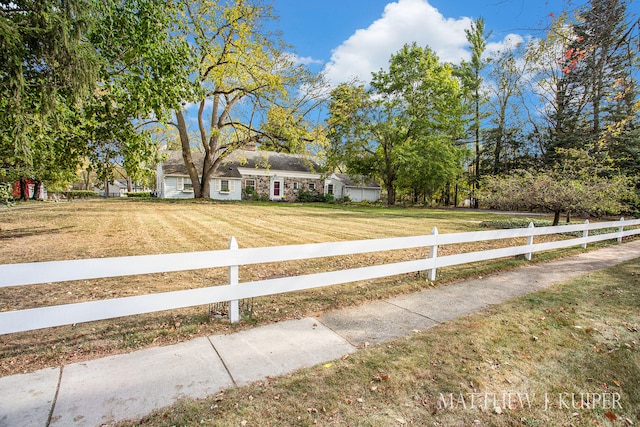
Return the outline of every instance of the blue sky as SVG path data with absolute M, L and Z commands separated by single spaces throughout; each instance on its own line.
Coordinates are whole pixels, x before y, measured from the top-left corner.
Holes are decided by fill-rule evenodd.
M 499 49 L 505 42 L 525 40 L 530 37 L 540 37 L 544 34 L 541 30 L 551 22 L 550 15 L 585 4 L 584 0 L 349 0 L 272 0 L 276 13 L 280 18 L 276 25 L 283 33 L 284 40 L 291 45 L 301 61 L 308 62 L 314 70 L 326 70 L 330 81 L 338 83 L 357 77 L 366 82 L 370 81 L 371 72 L 386 66 L 391 55 L 399 50 L 405 43 L 416 42 L 422 46 L 428 45 L 438 54 L 441 60 L 458 63 L 462 59 L 468 59 L 469 51 L 464 32 L 472 20 L 481 17 L 485 20 L 486 29 L 492 32 L 487 50 Z M 639 13 L 640 0 L 631 1 L 630 12 Z

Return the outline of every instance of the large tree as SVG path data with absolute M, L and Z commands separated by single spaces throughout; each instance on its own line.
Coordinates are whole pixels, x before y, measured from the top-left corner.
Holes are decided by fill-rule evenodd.
M 393 205 L 395 201 L 396 182 L 398 173 L 397 148 L 402 142 L 401 135 L 393 116 L 393 104 L 376 97 L 362 85 L 353 83 L 340 85 L 332 91 L 327 122 L 329 143 L 326 155 L 329 168 L 364 176 L 374 176 L 384 182 L 387 193 L 387 203 Z
M 506 47 L 491 58 L 488 89 L 490 96 L 488 104 L 491 113 L 488 123 L 488 127 L 483 133 L 484 144 L 483 157 L 483 173 L 494 174 L 504 173 L 511 169 L 524 167 L 532 157 L 532 150 L 525 138 L 525 111 L 524 104 L 529 81 L 529 65 L 525 51 L 525 45 L 520 43 Z
M 546 123 L 537 122 L 545 164 L 549 166 L 560 160 L 558 149 L 581 148 L 587 147 L 602 157 L 608 155 L 620 166 L 624 166 L 631 173 L 638 170 L 638 136 L 637 41 L 637 22 L 630 23 L 624 0 L 592 0 L 577 12 L 576 18 L 572 23 L 565 14 L 555 19 L 546 39 L 532 45 L 528 55 L 538 64 L 537 73 L 538 93 L 545 97 L 545 110 L 541 117 L 546 119 Z
M 329 110 L 328 126 L 331 158 L 334 166 L 345 166 L 349 172 L 376 176 L 384 182 L 387 193 L 387 204 L 394 205 L 396 198 L 396 190 L 399 185 L 414 192 L 431 193 L 458 173 L 460 166 L 461 150 L 453 143 L 462 136 L 463 126 L 462 119 L 463 107 L 460 87 L 451 67 L 440 63 L 433 50 L 413 45 L 406 45 L 390 59 L 389 69 L 375 72 L 368 91 L 363 86 L 343 85 L 334 90 Z
M 274 18 L 271 7 L 249 0 L 235 0 L 227 2 L 184 0 L 179 3 L 182 8 L 179 21 L 174 33 L 179 39 L 189 41 L 190 67 L 183 69 L 181 87 L 185 89 L 181 104 L 174 107 L 172 125 L 178 129 L 183 157 L 193 185 L 195 198 L 209 197 L 210 181 L 215 170 L 228 155 L 250 143 L 273 149 L 298 151 L 318 137 L 305 117 L 321 100 L 322 80 L 297 63 L 293 55 L 285 53 L 285 47 L 276 34 L 267 30 L 265 24 Z M 192 138 L 189 131 L 190 108 L 196 106 L 197 138 Z M 204 153 L 204 162 L 201 166 L 194 163 L 191 153 L 194 146 Z
M 75 169 L 74 153 L 82 147 L 69 131 L 73 124 L 73 117 L 82 100 L 94 87 L 97 71 L 95 50 L 86 37 L 91 22 L 92 2 L 81 0 L 62 1 L 44 0 L 35 2 L 27 1 L 2 2 L 0 6 L 0 107 L 3 113 L 0 117 L 0 176 L 7 175 L 10 180 L 29 178 L 43 179 L 46 173 L 60 176 Z
M 181 10 L 176 2 L 167 2 L 160 0 L 106 0 L 96 4 L 94 23 L 88 37 L 100 55 L 100 69 L 98 87 L 86 101 L 82 113 L 82 128 L 87 145 L 85 154 L 90 168 L 102 182 L 112 182 L 117 171 L 124 169 L 128 178 L 137 181 L 143 179 L 149 165 L 155 164 L 157 149 L 145 124 L 150 121 L 168 120 L 171 109 L 180 107 L 181 101 L 191 95 L 191 88 L 184 84 L 184 75 L 190 68 L 192 59 L 187 41 L 176 36 L 175 32 Z
M 568 73 L 577 75 L 576 81 L 588 95 L 585 140 L 592 144 L 596 150 L 607 154 L 628 173 L 636 175 L 640 169 L 640 142 L 639 135 L 640 121 L 639 96 L 637 80 L 638 50 L 640 23 L 635 16 L 629 17 L 625 0 L 591 0 L 587 6 L 581 11 L 574 29 L 576 35 L 565 61 L 571 61 Z M 571 60 L 577 56 L 575 63 Z
M 480 136 L 481 124 L 483 118 L 482 108 L 488 98 L 483 91 L 482 85 L 483 81 L 482 72 L 487 63 L 486 58 L 483 57 L 486 47 L 486 41 L 490 37 L 490 33 L 485 33 L 484 18 L 479 18 L 471 24 L 471 28 L 465 30 L 467 40 L 471 45 L 471 61 L 462 63 L 460 68 L 463 85 L 467 94 L 467 98 L 472 117 L 470 131 L 472 135 L 475 156 L 474 154 L 472 186 L 474 193 L 477 192 L 480 180 L 481 146 Z M 473 197 L 476 209 L 478 205 L 477 197 Z
M 72 1 L 10 2 L 1 7 L 2 16 L 1 35 L 3 67 L 0 73 L 3 114 L 0 118 L 3 130 L 0 134 L 1 169 L 10 173 L 10 179 L 31 179 L 45 182 L 51 187 L 69 181 L 79 165 L 89 161 L 90 167 L 104 180 L 111 180 L 116 163 L 127 168 L 130 176 L 139 176 L 145 163 L 155 152 L 149 138 L 138 128 L 142 118 L 160 117 L 171 107 L 178 106 L 185 97 L 181 74 L 188 59 L 188 45 L 172 35 L 178 15 L 175 3 L 155 0 L 108 0 L 99 2 L 76 0 Z

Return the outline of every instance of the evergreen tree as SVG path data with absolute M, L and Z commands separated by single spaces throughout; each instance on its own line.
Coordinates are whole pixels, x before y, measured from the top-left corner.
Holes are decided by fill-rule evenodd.
M 4 179 L 14 180 L 30 178 L 42 171 L 52 172 L 51 168 L 75 170 L 75 165 L 68 155 L 78 148 L 73 146 L 77 141 L 70 137 L 69 129 L 76 107 L 95 85 L 97 71 L 95 50 L 85 37 L 92 21 L 92 2 L 83 0 L 60 1 L 56 0 L 28 1 L 4 1 L 0 5 L 0 109 L 3 113 L 0 117 L 0 176 L 9 175 Z
M 625 0 L 591 0 L 588 5 L 579 12 L 577 21 L 573 27 L 574 37 L 564 54 L 562 67 L 567 87 L 573 88 L 574 93 L 582 93 L 585 98 L 584 110 L 570 108 L 574 116 L 580 116 L 576 121 L 581 127 L 573 130 L 574 137 L 579 137 L 580 143 L 592 147 L 593 151 L 601 156 L 608 155 L 620 166 L 624 166 L 629 172 L 638 171 L 638 148 L 640 144 L 638 137 L 638 89 L 633 70 L 638 61 L 637 42 L 637 23 L 630 25 Z M 564 148 L 572 148 L 566 144 Z
M 474 194 L 477 191 L 480 180 L 480 169 L 481 153 L 480 132 L 481 122 L 483 118 L 481 111 L 482 107 L 486 102 L 486 95 L 482 93 L 481 87 L 483 79 L 481 74 L 487 63 L 483 56 L 486 49 L 486 42 L 491 33 L 485 34 L 484 18 L 479 18 L 472 23 L 470 29 L 465 30 L 467 40 L 471 45 L 471 62 L 463 62 L 461 66 L 461 72 L 462 82 L 467 94 L 470 109 L 472 118 L 470 130 L 472 134 L 475 155 L 474 156 L 472 186 Z M 474 207 L 478 208 L 478 199 L 474 195 Z

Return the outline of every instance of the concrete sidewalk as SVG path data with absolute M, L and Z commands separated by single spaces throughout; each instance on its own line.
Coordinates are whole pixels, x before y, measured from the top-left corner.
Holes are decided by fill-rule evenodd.
M 352 308 L 328 312 L 320 317 L 281 322 L 233 334 L 203 337 L 175 345 L 151 348 L 116 356 L 0 378 L 0 427 L 27 426 L 95 426 L 141 417 L 156 409 L 169 405 L 182 398 L 202 398 L 228 388 L 275 376 L 336 359 L 353 352 L 366 342 L 373 344 L 388 340 L 478 311 L 488 306 L 571 279 L 594 270 L 603 269 L 640 256 L 640 241 L 634 241 L 539 265 L 523 267 L 516 270 L 479 279 L 466 281 Z

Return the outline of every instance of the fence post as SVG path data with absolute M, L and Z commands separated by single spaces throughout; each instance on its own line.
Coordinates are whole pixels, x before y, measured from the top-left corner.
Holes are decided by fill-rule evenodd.
M 437 257 L 438 248 L 437 244 L 433 244 L 435 245 L 431 246 L 430 253 L 430 258 L 433 259 L 434 263 L 434 268 L 429 270 L 428 276 L 428 280 L 433 281 L 435 281 L 436 277 L 436 267 L 435 265 Z M 435 236 L 437 236 L 438 232 L 437 227 L 433 227 L 431 234 Z M 437 243 L 437 237 L 435 238 L 435 239 Z
M 533 244 L 533 234 L 527 237 L 527 246 L 532 246 Z M 531 261 L 532 259 L 532 252 L 530 252 L 525 254 L 525 258 L 527 261 Z M 534 226 L 533 222 L 530 222 L 529 226 L 527 227 L 532 230 L 536 226 Z
M 239 300 L 231 300 L 229 303 L 229 319 L 231 323 L 236 323 L 240 320 L 239 311 Z M 239 269 L 238 265 L 229 266 L 229 285 L 235 285 L 239 283 Z M 235 238 L 236 237 L 232 237 L 229 243 L 229 250 L 234 251 L 238 251 L 238 244 Z
M 583 238 L 587 238 L 589 236 L 589 232 L 588 229 L 585 229 L 583 232 Z M 585 249 L 587 248 L 587 244 L 586 242 L 582 244 L 582 248 Z M 589 220 L 587 218 L 585 221 L 585 225 L 587 225 L 589 224 Z
M 624 221 L 624 217 L 621 217 L 620 220 L 621 225 L 619 226 L 619 230 L 618 230 L 620 234 L 617 240 L 618 243 L 622 243 L 622 238 L 623 240 L 622 233 L 624 229 L 624 227 L 622 224 Z

